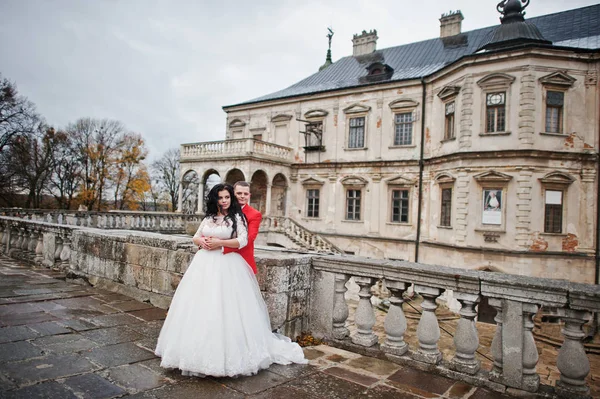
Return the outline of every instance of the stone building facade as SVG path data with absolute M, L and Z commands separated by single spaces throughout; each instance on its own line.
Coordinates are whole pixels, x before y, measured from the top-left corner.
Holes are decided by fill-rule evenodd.
M 354 35 L 354 54 L 341 59 L 291 87 L 248 102 L 224 107 L 227 117 L 226 139 L 219 142 L 182 144 L 182 180 L 191 173 L 200 180 L 201 192 L 212 174 L 228 182 L 244 179 L 252 182 L 253 204 L 268 218 L 288 218 L 309 231 L 322 236 L 344 252 L 369 257 L 397 259 L 591 283 L 597 282 L 598 184 L 600 121 L 600 28 L 594 22 L 600 18 L 600 4 L 525 20 L 521 1 L 501 2 L 501 25 L 461 33 L 461 11 L 442 16 L 440 38 L 376 51 L 377 31 Z

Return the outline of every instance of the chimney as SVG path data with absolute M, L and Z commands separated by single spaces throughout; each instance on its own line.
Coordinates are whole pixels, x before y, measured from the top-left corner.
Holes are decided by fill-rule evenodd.
M 373 53 L 376 49 L 376 43 L 378 38 L 376 29 L 369 32 L 363 30 L 361 35 L 355 34 L 352 39 L 353 45 L 353 56 L 359 56 Z
M 440 20 L 440 37 L 443 38 L 457 35 L 461 33 L 461 23 L 464 18 L 460 10 L 454 11 L 456 12 L 451 11 L 446 14 L 442 14 Z

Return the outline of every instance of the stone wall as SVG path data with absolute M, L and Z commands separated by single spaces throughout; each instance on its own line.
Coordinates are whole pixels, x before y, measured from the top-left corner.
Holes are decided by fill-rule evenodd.
M 162 308 L 168 308 L 172 297 L 196 250 L 189 238 L 139 232 L 115 231 L 108 232 L 94 229 L 73 230 L 69 276 L 89 283 L 95 286 L 126 295 Z M 259 273 L 259 284 L 269 312 L 272 328 L 293 339 L 308 327 L 308 301 L 310 289 L 311 256 L 258 250 L 256 256 Z

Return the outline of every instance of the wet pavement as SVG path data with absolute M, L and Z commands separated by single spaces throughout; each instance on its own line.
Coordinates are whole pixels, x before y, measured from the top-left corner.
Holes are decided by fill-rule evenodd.
M 347 398 L 395 399 L 410 398 L 501 399 L 509 396 L 396 364 L 324 345 L 304 348 L 305 354 L 310 361 L 308 365 L 272 366 L 254 376 L 237 378 L 206 378 L 182 377 L 178 371 L 162 369 L 153 351 L 166 311 L 132 299 L 126 296 L 65 281 L 63 273 L 37 268 L 15 260 L 0 256 L 0 398 L 179 398 L 274 398 Z

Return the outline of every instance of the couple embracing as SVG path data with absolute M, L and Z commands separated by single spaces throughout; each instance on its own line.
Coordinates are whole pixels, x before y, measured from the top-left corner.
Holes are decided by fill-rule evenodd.
M 179 368 L 184 375 L 199 376 L 230 376 L 251 375 L 273 364 L 307 363 L 301 348 L 287 337 L 271 332 L 270 319 L 255 276 L 254 243 L 262 217 L 259 212 L 249 206 L 250 188 L 247 182 L 237 182 L 235 188 L 227 184 L 217 184 L 210 191 L 206 206 L 205 215 L 192 241 L 201 248 L 195 255 L 177 288 L 157 342 L 155 353 L 162 358 L 161 366 L 167 368 Z

